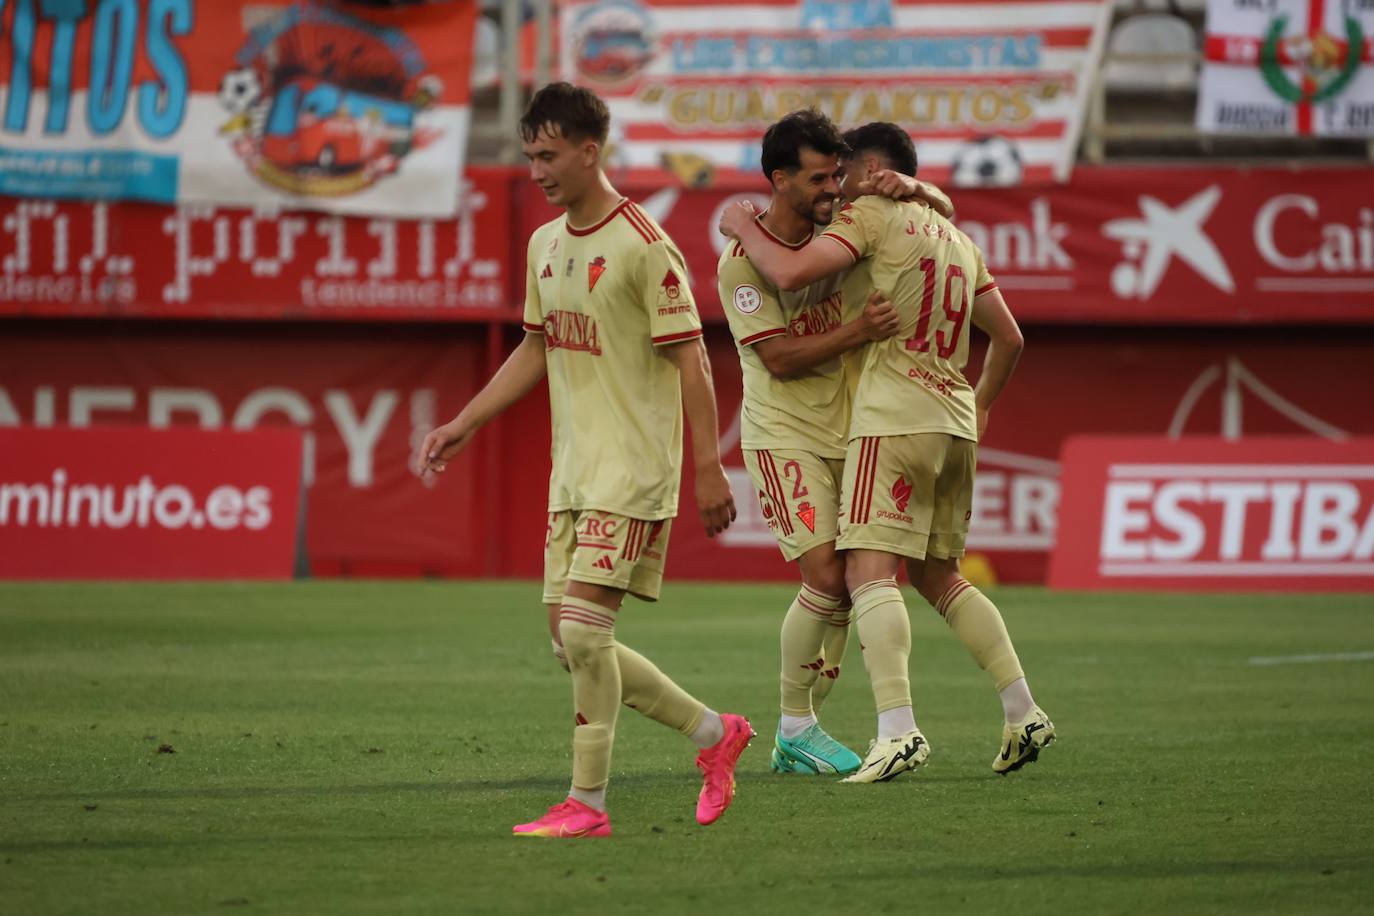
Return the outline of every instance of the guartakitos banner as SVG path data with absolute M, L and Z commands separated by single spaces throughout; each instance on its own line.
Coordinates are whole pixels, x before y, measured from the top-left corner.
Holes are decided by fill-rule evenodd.
M 1217 133 L 1267 133 L 1309 136 L 1374 136 L 1374 11 L 1374 0 L 1210 0 L 1207 11 L 1205 63 L 1201 76 L 1197 117 L 1198 130 Z
M 953 2 L 922 0 L 750 0 L 736 4 L 707 0 L 574 0 L 561 6 L 561 59 L 565 78 L 595 90 L 608 102 L 612 115 L 611 165 L 625 173 L 670 174 L 687 187 L 758 183 L 759 142 L 766 127 L 792 110 L 814 106 L 845 128 L 877 120 L 898 122 L 914 137 L 923 176 L 960 185 L 1005 185 L 1068 180 L 1111 6 L 1102 0 Z
M 33 198 L 134 199 L 166 204 L 197 203 L 416 217 L 448 217 L 456 208 L 469 123 L 469 86 L 474 4 L 458 3 L 384 10 L 355 5 L 279 0 L 0 0 L 0 193 Z

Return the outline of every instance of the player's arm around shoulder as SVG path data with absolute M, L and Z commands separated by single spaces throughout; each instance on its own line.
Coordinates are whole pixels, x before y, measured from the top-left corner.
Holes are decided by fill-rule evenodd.
M 698 336 L 687 340 L 661 345 L 658 352 L 677 366 L 680 375 L 683 404 L 691 434 L 697 506 L 702 523 L 708 536 L 712 537 L 725 530 L 737 515 L 730 485 L 721 463 L 716 402 L 709 359 L 702 338 Z
M 900 316 L 886 294 L 873 289 L 860 316 L 826 333 L 799 337 L 784 335 L 759 341 L 753 345 L 761 361 L 772 375 L 782 380 L 803 376 L 819 366 L 850 350 L 894 336 L 900 330 Z
M 752 205 L 746 201 L 732 204 L 723 211 L 718 228 L 722 234 L 739 242 L 753 265 L 765 279 L 781 290 L 795 291 L 842 270 L 858 259 L 859 255 L 854 255 L 839 246 L 809 244 L 798 250 L 779 245 L 769 240 L 755 220 L 755 212 Z

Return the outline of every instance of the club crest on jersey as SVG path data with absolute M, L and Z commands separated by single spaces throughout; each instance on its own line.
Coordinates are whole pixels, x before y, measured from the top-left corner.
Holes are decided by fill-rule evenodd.
M 588 288 L 589 292 L 593 291 L 596 285 L 606 270 L 606 262 L 604 256 L 598 256 L 588 264 Z
M 803 502 L 799 504 L 795 513 L 800 521 L 805 525 L 810 532 L 815 533 L 815 508 L 808 502 Z

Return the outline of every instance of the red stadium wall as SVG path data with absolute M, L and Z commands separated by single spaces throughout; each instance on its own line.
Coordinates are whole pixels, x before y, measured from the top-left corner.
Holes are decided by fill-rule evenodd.
M 143 424 L 216 428 L 297 425 L 307 430 L 313 455 L 306 523 L 307 552 L 318 575 L 536 576 L 540 570 L 548 460 L 548 402 L 538 391 L 480 435 L 473 449 L 433 483 L 420 482 L 411 471 L 414 448 L 435 421 L 449 418 L 473 395 L 516 340 L 517 329 L 501 325 L 148 324 L 32 321 L 6 323 L 0 336 L 0 425 Z M 1374 434 L 1374 417 L 1360 393 L 1374 389 L 1374 328 L 1284 329 L 1075 328 L 1028 326 L 1028 348 L 1017 377 L 996 410 L 982 455 L 972 548 L 989 555 L 999 575 L 1007 581 L 1042 581 L 1053 537 L 1059 489 L 1057 459 L 1064 439 L 1076 434 Z M 728 428 L 739 405 L 739 364 L 724 328 L 712 325 L 708 335 L 725 430 L 727 465 L 734 469 L 741 522 L 721 543 L 708 541 L 694 523 L 688 478 L 669 562 L 670 574 L 685 578 L 745 579 L 791 577 L 762 523 Z
M 475 168 L 468 175 L 462 215 L 453 221 L 407 221 L 126 205 L 0 201 L 0 426 L 119 424 L 220 427 L 299 426 L 309 434 L 307 549 L 313 571 L 325 575 L 538 575 L 548 455 L 547 401 L 535 394 L 491 427 L 440 481 L 420 482 L 409 469 L 423 432 L 455 413 L 499 364 L 516 340 L 527 232 L 552 214 L 520 171 Z M 971 549 L 988 553 L 1002 579 L 1042 581 L 1056 523 L 1060 446 L 1072 434 L 1373 434 L 1374 417 L 1361 394 L 1374 388 L 1374 216 L 1359 193 L 1374 172 L 1354 169 L 1079 168 L 1069 186 L 956 193 L 960 224 L 977 238 L 1028 336 L 1028 354 L 996 413 L 982 452 Z M 734 192 L 626 187 L 684 248 L 708 329 L 728 464 L 734 470 L 741 520 L 719 544 L 705 540 L 692 519 L 689 479 L 669 563 L 674 576 L 720 578 L 791 577 L 760 518 L 729 429 L 739 402 L 739 370 L 714 287 L 716 213 Z

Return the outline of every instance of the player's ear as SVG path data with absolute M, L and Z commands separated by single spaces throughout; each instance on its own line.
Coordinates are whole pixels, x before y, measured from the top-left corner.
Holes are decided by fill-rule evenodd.
M 774 169 L 770 176 L 770 182 L 773 189 L 780 192 L 784 190 L 786 185 L 787 175 L 786 171 L 782 169 Z
M 601 157 L 601 144 L 594 140 L 589 140 L 585 141 L 581 149 L 581 155 L 584 166 L 589 168 L 599 164 Z

